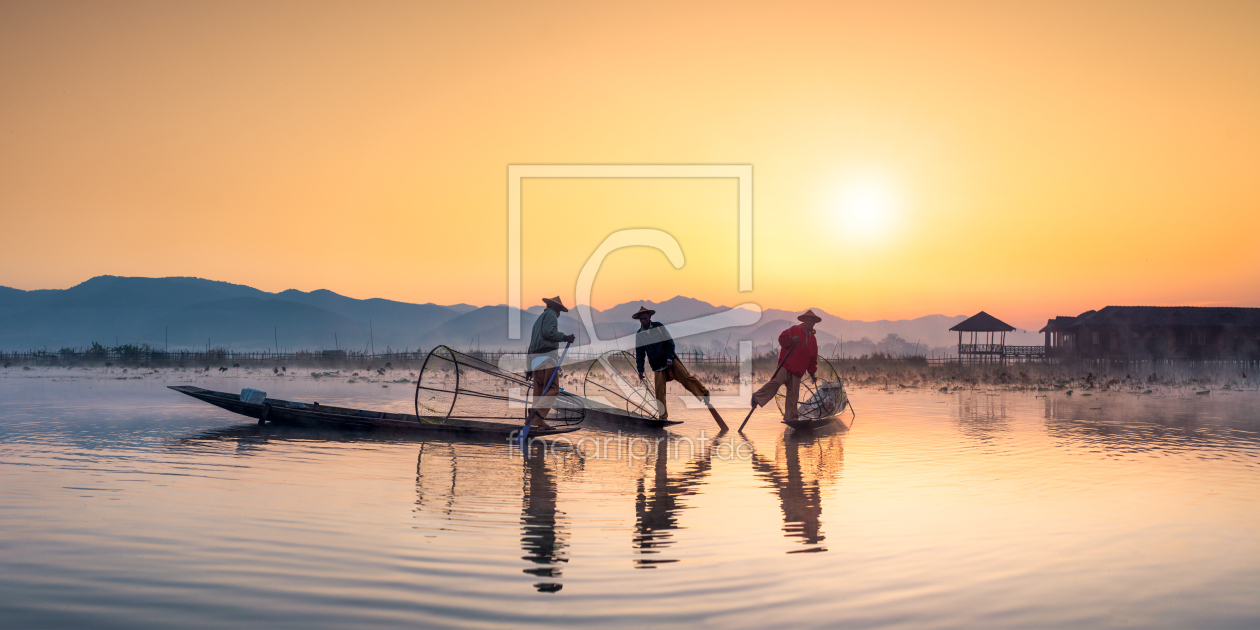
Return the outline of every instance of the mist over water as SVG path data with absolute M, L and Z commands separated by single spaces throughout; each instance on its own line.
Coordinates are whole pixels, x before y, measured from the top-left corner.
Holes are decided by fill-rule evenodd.
M 396 411 L 410 410 L 412 389 L 405 384 L 291 377 L 195 375 L 171 371 L 115 373 L 9 369 L 0 376 L 0 614 L 13 627 L 282 627 L 551 626 L 780 627 L 1253 627 L 1260 624 L 1260 474 L 1260 392 L 1217 392 L 1204 396 L 962 391 L 853 389 L 856 424 L 811 436 L 786 435 L 771 410 L 755 413 L 745 435 L 715 435 L 708 413 L 671 403 L 671 417 L 684 420 L 662 444 L 651 434 L 617 434 L 588 427 L 578 434 L 621 447 L 584 457 L 560 451 L 523 460 L 502 444 L 265 427 L 164 388 L 189 382 L 225 392 L 256 385 L 276 397 Z

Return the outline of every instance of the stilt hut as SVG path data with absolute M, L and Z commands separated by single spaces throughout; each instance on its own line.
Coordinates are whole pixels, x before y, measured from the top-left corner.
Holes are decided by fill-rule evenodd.
M 958 352 L 960 360 L 977 362 L 992 361 L 1002 361 L 1006 355 L 1005 334 L 1016 329 L 981 310 L 981 312 L 948 329 L 959 333 Z M 968 332 L 970 337 L 963 337 Z

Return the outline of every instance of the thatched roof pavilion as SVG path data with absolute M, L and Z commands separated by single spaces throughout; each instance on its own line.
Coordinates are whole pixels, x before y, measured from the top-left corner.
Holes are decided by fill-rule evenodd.
M 987 357 L 1002 358 L 1005 354 L 1005 333 L 1015 331 L 1014 327 L 982 311 L 950 328 L 949 331 L 958 331 L 959 335 L 958 352 L 960 359 L 965 357 L 976 359 Z M 963 344 L 963 333 L 971 333 L 970 343 Z M 1001 335 L 995 341 L 995 334 Z
M 1015 328 L 990 315 L 983 311 L 950 328 L 949 331 L 970 332 L 1010 332 L 1015 330 Z

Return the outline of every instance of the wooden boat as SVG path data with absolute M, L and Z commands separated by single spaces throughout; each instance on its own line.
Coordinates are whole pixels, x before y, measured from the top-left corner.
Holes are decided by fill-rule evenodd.
M 256 419 L 261 423 L 269 423 L 332 427 L 336 428 L 431 432 L 490 438 L 509 438 L 522 427 L 506 423 L 418 416 L 409 414 L 363 410 L 266 398 L 260 403 L 243 402 L 239 394 L 215 391 L 193 386 L 167 386 L 171 389 L 232 412 Z M 577 431 L 579 427 L 555 427 L 545 430 L 534 428 L 529 432 L 531 436 L 546 436 Z
M 825 382 L 819 386 L 818 390 L 813 392 L 811 398 L 800 405 L 799 409 L 804 417 L 791 421 L 785 420 L 781 422 L 796 431 L 814 431 L 829 426 L 837 421 L 839 417 L 849 406 L 849 400 L 842 381 Z
M 831 415 L 826 417 L 817 419 L 801 419 L 790 421 L 785 420 L 781 422 L 796 431 L 808 432 L 817 430 L 831 425 L 838 420 L 838 415 Z
M 655 398 L 639 375 L 635 355 L 621 350 L 614 350 L 603 353 L 597 360 L 591 362 L 583 380 L 583 396 L 577 399 L 586 409 L 585 420 L 607 428 L 660 429 L 682 422 L 656 418 Z
M 682 422 L 648 416 L 629 412 L 623 409 L 603 404 L 583 398 L 583 403 L 586 407 L 584 422 L 611 428 L 660 429 L 682 423 Z

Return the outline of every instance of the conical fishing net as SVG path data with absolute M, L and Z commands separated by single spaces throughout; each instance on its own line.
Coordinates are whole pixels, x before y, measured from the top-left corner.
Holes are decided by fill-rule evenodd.
M 843 412 L 848 404 L 847 394 L 844 388 L 844 384 L 834 366 L 825 358 L 819 356 L 815 375 L 817 379 L 816 386 L 807 375 L 801 380 L 801 389 L 798 399 L 797 411 L 800 420 L 820 420 Z M 786 400 L 786 387 L 782 387 L 775 398 L 779 411 L 783 413 Z
M 602 354 L 588 369 L 584 382 L 583 395 L 588 399 L 622 409 L 629 413 L 659 419 L 660 415 L 660 404 L 644 380 L 639 379 L 635 356 L 626 351 L 614 350 Z
M 531 407 L 536 403 L 532 395 L 533 382 L 524 375 L 506 371 L 481 359 L 452 350 L 445 346 L 437 346 L 427 356 L 417 383 L 415 405 L 417 416 L 463 420 L 494 421 L 523 424 Z M 562 390 L 552 404 L 545 421 L 552 426 L 570 426 L 580 423 L 584 419 L 585 407 L 579 397 Z

